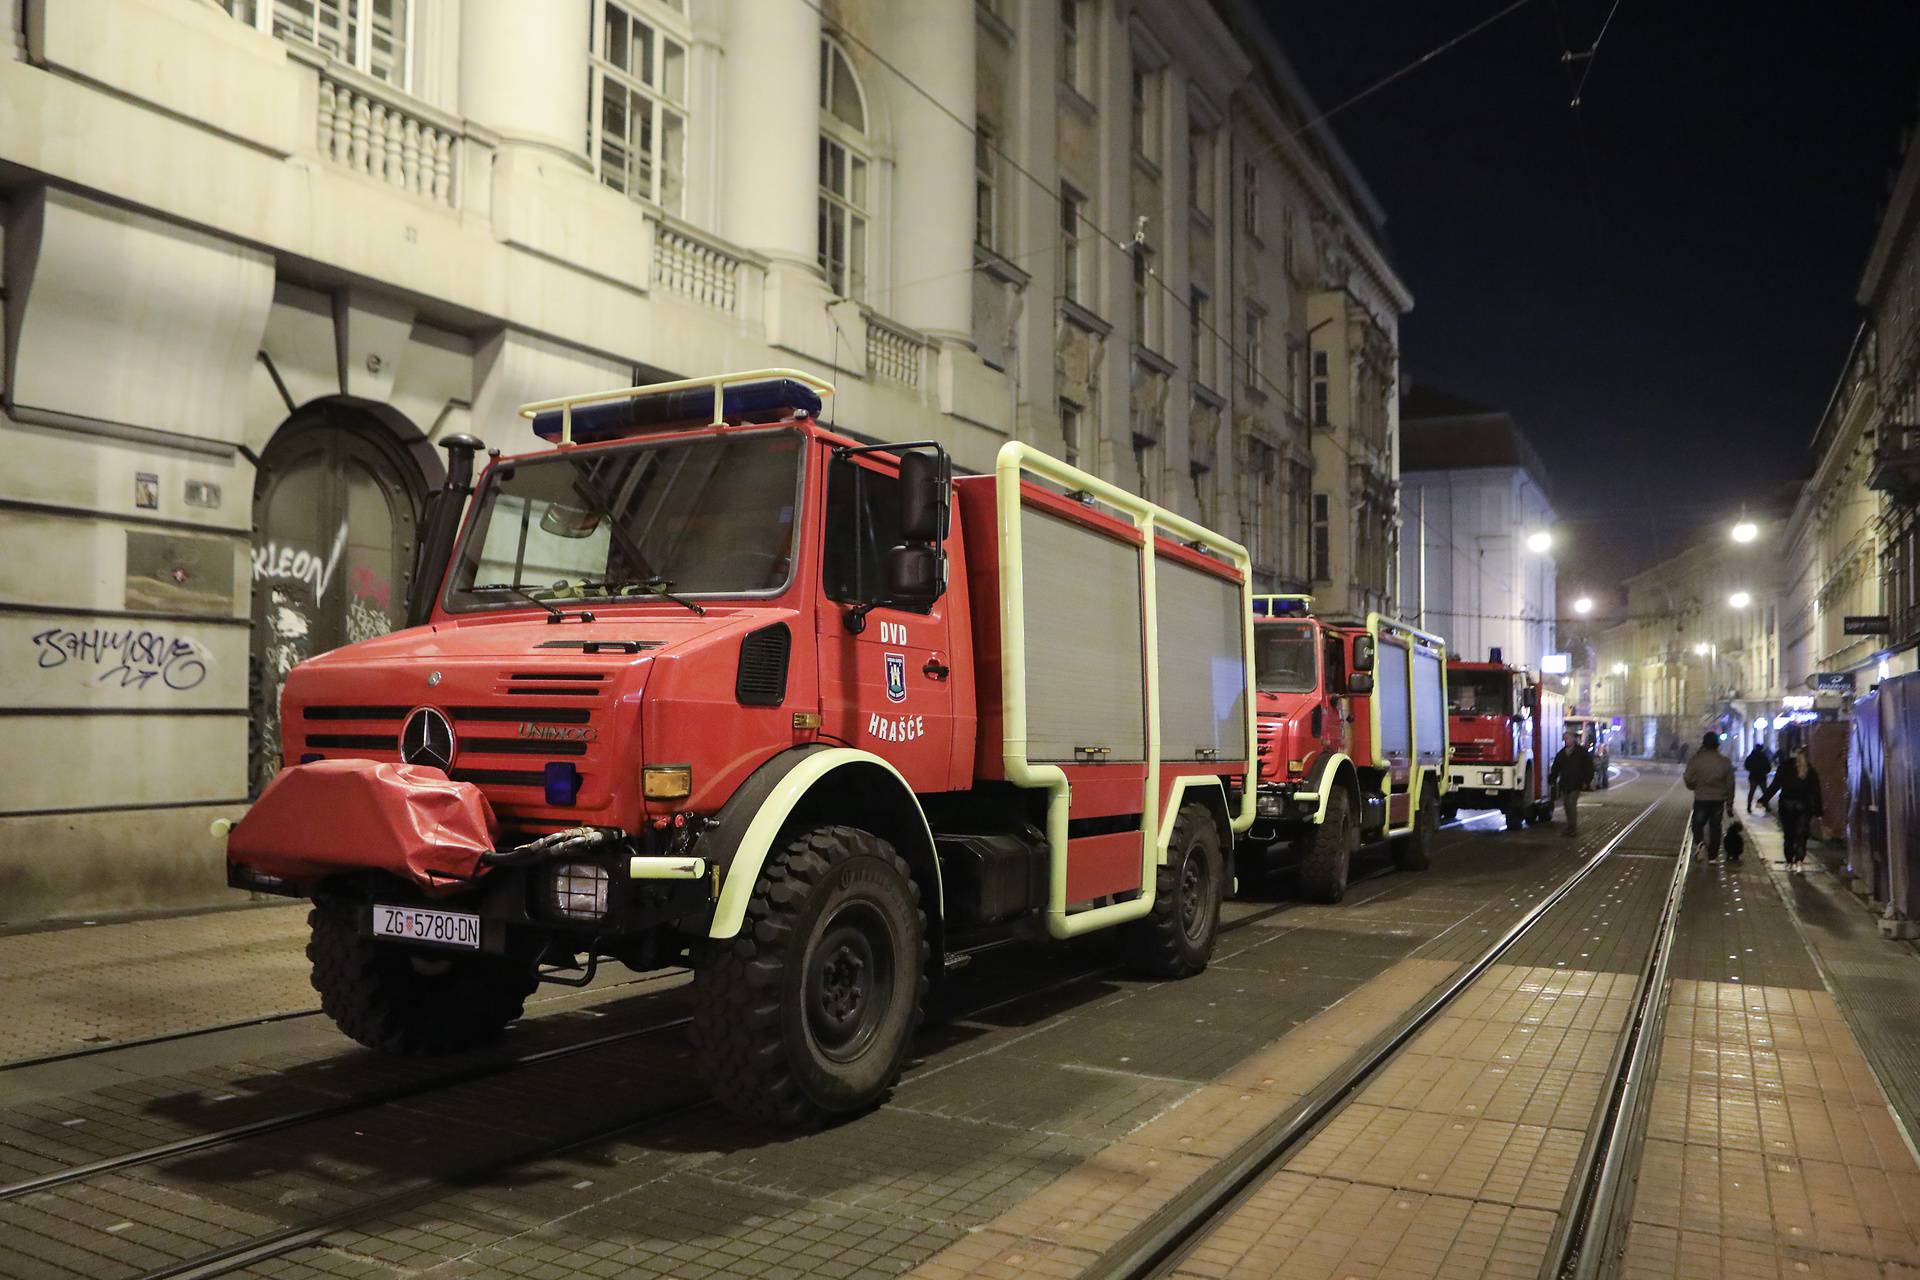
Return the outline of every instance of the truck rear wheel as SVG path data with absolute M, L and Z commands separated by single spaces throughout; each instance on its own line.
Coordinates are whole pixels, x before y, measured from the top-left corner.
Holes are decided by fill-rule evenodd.
M 1224 861 L 1219 830 L 1206 806 L 1191 803 L 1179 809 L 1171 836 L 1167 863 L 1157 870 L 1154 907 L 1146 917 L 1123 926 L 1120 939 L 1130 968 L 1149 977 L 1176 978 L 1191 976 L 1205 969 L 1213 948 L 1224 889 Z
M 1395 843 L 1394 860 L 1397 867 L 1404 871 L 1422 871 L 1428 869 L 1439 823 L 1437 806 L 1429 789 L 1423 796 L 1414 816 L 1413 829 L 1409 834 Z
M 1313 900 L 1329 904 L 1338 903 L 1343 898 L 1351 859 L 1358 845 L 1358 834 L 1353 821 L 1351 795 L 1337 783 L 1328 800 L 1324 819 L 1309 833 L 1307 850 L 1299 865 L 1299 882 L 1303 894 Z
M 888 842 L 857 828 L 830 825 L 799 829 L 769 855 L 758 879 L 739 936 L 718 944 L 697 970 L 692 1037 L 717 1098 L 732 1110 L 755 1120 L 788 1128 L 814 1127 L 849 1116 L 876 1104 L 899 1078 L 921 1012 L 927 957 L 925 917 L 908 867 Z
M 316 903 L 309 915 L 311 978 L 324 1010 L 342 1032 L 369 1048 L 392 1054 L 434 1056 L 469 1050 L 491 1041 L 523 1012 L 525 999 L 538 985 L 533 962 L 495 955 L 434 950 L 377 942 L 363 930 L 364 904 Z

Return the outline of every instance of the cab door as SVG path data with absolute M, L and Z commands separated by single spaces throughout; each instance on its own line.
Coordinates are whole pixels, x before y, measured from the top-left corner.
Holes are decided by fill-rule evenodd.
M 950 636 L 950 594 L 921 611 L 881 604 L 865 611 L 857 633 L 847 625 L 857 606 L 884 597 L 886 555 L 901 542 L 901 486 L 894 463 L 871 455 L 833 457 L 826 464 L 820 608 L 816 609 L 824 737 L 879 755 L 897 767 L 916 793 L 939 792 L 965 785 L 954 780 L 955 676 Z

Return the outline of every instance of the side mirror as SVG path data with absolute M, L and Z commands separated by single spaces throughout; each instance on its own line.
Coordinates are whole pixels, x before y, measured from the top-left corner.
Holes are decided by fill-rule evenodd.
M 549 534 L 568 539 L 583 539 L 595 532 L 600 524 L 600 515 L 589 509 L 569 506 L 558 503 L 548 505 L 539 522 L 541 529 Z
M 942 595 L 941 570 L 941 555 L 934 547 L 925 545 L 905 545 L 892 548 L 888 555 L 886 567 L 886 587 L 889 604 L 909 607 L 930 605 Z
M 1374 678 L 1370 673 L 1362 672 L 1357 672 L 1349 675 L 1347 682 L 1347 690 L 1349 694 L 1359 696 L 1371 695 L 1374 688 Z
M 901 533 L 905 543 L 935 546 L 943 542 L 946 536 L 949 497 L 940 457 L 924 452 L 907 452 L 900 458 L 899 477 L 901 489 Z
M 1370 672 L 1375 666 L 1375 642 L 1371 636 L 1364 635 L 1354 638 L 1352 664 L 1354 672 Z
M 1529 710 L 1535 710 L 1538 706 L 1538 690 L 1536 686 L 1528 686 L 1523 690 L 1522 705 Z

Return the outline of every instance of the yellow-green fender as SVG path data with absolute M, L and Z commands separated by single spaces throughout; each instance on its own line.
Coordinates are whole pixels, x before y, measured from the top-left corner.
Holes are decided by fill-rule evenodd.
M 937 933 L 944 916 L 943 890 L 930 827 L 911 787 L 891 763 L 872 753 L 849 747 L 814 745 L 781 752 L 750 775 L 720 812 L 695 851 L 721 870 L 722 878 L 708 937 L 727 940 L 739 934 L 757 880 L 782 830 L 802 807 L 815 809 L 820 820 L 855 826 L 889 840 L 923 884 L 930 931 Z
M 1310 798 L 1316 800 L 1313 821 L 1317 824 L 1324 822 L 1328 803 L 1336 785 L 1349 785 L 1358 794 L 1358 773 L 1348 754 L 1336 751 L 1327 751 L 1315 758 L 1310 773 L 1314 785 L 1312 790 L 1295 791 L 1295 799 Z M 1344 784 L 1340 780 L 1343 769 L 1350 781 Z
M 1234 842 L 1231 821 L 1232 809 L 1229 805 L 1225 786 L 1217 777 L 1184 776 L 1173 779 L 1167 800 L 1160 815 L 1160 826 L 1157 836 L 1158 864 L 1164 866 L 1168 864 L 1173 830 L 1180 809 L 1185 801 L 1191 798 L 1205 805 L 1221 828 L 1223 851 L 1230 853 Z

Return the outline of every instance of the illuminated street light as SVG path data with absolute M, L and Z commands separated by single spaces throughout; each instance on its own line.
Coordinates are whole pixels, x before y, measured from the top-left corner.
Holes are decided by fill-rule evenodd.
M 1693 651 L 1696 656 L 1707 656 L 1710 650 L 1710 646 L 1705 642 L 1700 642 L 1693 647 Z
M 1753 728 L 1757 731 L 1764 732 L 1768 726 L 1769 722 L 1767 718 L 1763 717 L 1758 717 L 1753 722 Z
M 1749 592 L 1743 590 L 1734 592 L 1727 600 L 1731 607 L 1737 609 L 1744 609 L 1751 604 L 1752 598 Z
M 1758 536 L 1757 525 L 1750 520 L 1743 519 L 1732 526 L 1731 535 L 1733 541 L 1743 544 L 1753 542 Z
M 1613 670 L 1616 675 L 1623 676 L 1627 675 L 1629 671 L 1629 667 L 1627 663 L 1623 662 L 1619 662 L 1614 665 Z
M 1584 616 L 1592 612 L 1593 602 L 1590 597 L 1583 596 L 1576 599 L 1573 603 L 1573 607 L 1576 613 Z
M 1550 550 L 1553 544 L 1552 534 L 1546 530 L 1537 530 L 1526 535 L 1525 546 L 1529 551 L 1538 554 L 1543 554 Z

